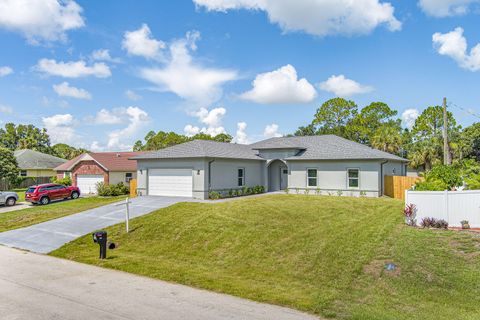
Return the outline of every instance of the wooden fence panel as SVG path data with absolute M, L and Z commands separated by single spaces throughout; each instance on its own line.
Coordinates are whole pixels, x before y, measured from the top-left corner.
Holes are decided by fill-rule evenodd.
M 15 189 L 21 189 L 28 188 L 29 186 L 47 183 L 51 183 L 51 177 L 27 177 L 17 185 L 14 185 L 10 183 L 6 180 L 4 179 L 0 179 L 0 190 L 5 191 Z
M 392 198 L 404 200 L 405 198 L 405 191 L 409 189 L 414 185 L 422 178 L 418 177 L 397 176 L 384 176 L 384 194 Z
M 131 179 L 130 182 L 130 197 L 132 197 L 132 198 L 137 196 L 137 179 Z

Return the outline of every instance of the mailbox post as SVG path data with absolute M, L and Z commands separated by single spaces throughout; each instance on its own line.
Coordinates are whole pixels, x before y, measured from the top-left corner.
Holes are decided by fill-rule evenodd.
M 107 232 L 105 231 L 97 231 L 92 234 L 94 242 L 99 244 L 100 250 L 99 257 L 100 259 L 104 259 L 106 258 L 107 244 Z

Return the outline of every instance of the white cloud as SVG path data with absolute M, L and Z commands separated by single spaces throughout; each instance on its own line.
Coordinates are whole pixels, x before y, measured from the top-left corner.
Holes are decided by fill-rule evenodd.
M 87 100 L 91 99 L 91 94 L 87 91 L 83 89 L 70 86 L 68 82 L 63 82 L 61 83 L 53 86 L 54 91 L 60 96 L 76 98 L 77 99 L 87 99 Z
M 116 58 L 112 58 L 108 49 L 97 49 L 99 50 L 94 50 L 91 55 L 91 57 L 93 60 L 102 61 L 106 61 L 116 63 L 120 63 L 121 61 L 120 59 Z
M 420 112 L 416 109 L 406 109 L 402 114 L 402 124 L 406 127 L 410 129 L 414 127 L 415 121 L 419 116 Z
M 11 106 L 1 105 L 0 103 L 0 113 L 9 114 L 13 114 L 13 108 L 9 107 Z
M 273 104 L 306 103 L 313 101 L 317 95 L 315 88 L 304 78 L 298 79 L 296 70 L 292 65 L 286 65 L 274 71 L 260 74 L 258 74 L 252 83 L 253 88 L 239 96 L 243 99 L 252 101 L 257 103 L 268 104 Z
M 374 90 L 374 88 L 370 86 L 366 86 L 359 83 L 353 80 L 347 78 L 343 75 L 332 75 L 329 79 L 319 84 L 319 88 L 322 90 L 333 93 L 339 97 L 349 97 L 357 94 L 361 94 L 370 92 Z
M 377 0 L 298 0 L 294 1 L 288 0 L 193 0 L 196 5 L 203 7 L 210 11 L 220 11 L 225 12 L 229 10 L 241 9 L 265 11 L 268 15 L 270 22 L 278 24 L 285 32 L 300 31 L 317 36 L 338 35 L 368 34 L 380 25 L 386 25 L 390 31 L 395 31 L 401 29 L 401 23 L 394 15 L 394 8 L 390 3 Z
M 439 54 L 447 56 L 455 60 L 460 67 L 472 71 L 480 71 L 480 42 L 468 52 L 468 46 L 466 38 L 463 35 L 464 30 L 458 26 L 455 30 L 444 34 L 440 33 L 435 33 L 432 38 L 434 46 Z
M 47 131 L 51 139 L 51 144 L 62 143 L 69 143 L 76 142 L 76 135 L 74 127 L 73 129 L 74 121 L 74 117 L 70 114 L 58 114 L 53 116 L 47 117 L 43 117 L 42 120 L 43 124 Z
M 471 8 L 471 6 L 480 3 L 480 0 L 419 0 L 418 4 L 423 11 L 427 14 L 431 16 L 438 17 L 445 17 L 450 16 L 463 15 L 469 12 Z
M 127 98 L 133 101 L 136 101 L 141 99 L 143 97 L 139 95 L 133 91 L 129 89 L 125 91 L 125 94 Z
M 64 62 L 62 61 L 58 62 L 53 59 L 40 59 L 34 69 L 43 73 L 54 76 L 58 76 L 68 78 L 76 78 L 90 76 L 94 76 L 100 78 L 105 78 L 111 76 L 111 72 L 108 66 L 104 62 L 99 63 L 95 63 L 91 66 L 87 66 L 84 60 Z
M 200 128 L 196 126 L 190 125 L 185 126 L 184 131 L 187 136 L 192 136 L 199 133 L 204 133 L 214 136 L 219 135 L 217 134 L 227 133 L 222 125 L 222 120 L 226 113 L 226 109 L 221 107 L 209 110 L 205 108 L 201 108 L 195 112 L 189 114 L 199 119 L 197 120 L 207 126 Z
M 277 124 L 273 123 L 274 124 L 267 125 L 265 128 L 264 133 L 264 137 L 267 138 L 280 137 L 284 136 L 282 134 L 278 132 L 279 127 Z
M 127 143 L 129 142 L 131 143 L 134 136 L 149 120 L 148 113 L 140 108 L 131 106 L 127 108 L 120 108 L 116 111 L 120 113 L 128 119 L 128 124 L 125 128 L 118 130 L 113 131 L 108 134 L 108 139 L 107 148 L 110 150 L 131 150 L 132 145 Z
M 106 109 L 101 109 L 96 115 L 93 121 L 96 124 L 109 124 L 107 125 L 116 124 L 120 124 L 124 122 L 124 120 L 120 117 L 125 114 L 125 109 L 119 108 L 121 109 L 115 109 L 112 111 L 110 111 Z
M 0 69 L 0 77 L 6 76 L 11 74 L 13 73 L 13 69 L 11 67 L 7 66 L 1 66 Z
M 240 122 L 238 123 L 237 124 L 237 128 L 236 135 L 233 140 L 234 143 L 243 144 L 247 144 L 249 143 L 249 139 L 246 133 L 247 122 Z
M 90 146 L 89 149 L 90 150 L 94 152 L 100 152 L 105 150 L 105 148 L 101 146 L 99 142 L 97 141 L 93 141 Z
M 32 44 L 37 44 L 41 41 L 46 41 L 67 40 L 66 31 L 80 28 L 85 25 L 84 19 L 81 15 L 82 9 L 75 1 L 69 0 L 62 1 L 58 0 L 2 0 L 0 3 L 0 28 L 20 33 Z
M 162 54 L 161 50 L 165 48 L 165 43 L 162 41 L 154 39 L 150 30 L 147 24 L 142 24 L 141 28 L 137 30 L 133 31 L 125 31 L 124 38 L 122 44 L 122 48 L 126 50 L 130 55 L 135 55 L 144 57 L 150 59 L 162 59 Z
M 172 92 L 182 98 L 190 101 L 198 105 L 208 105 L 218 100 L 222 94 L 222 85 L 226 82 L 231 81 L 237 78 L 237 72 L 233 70 L 212 68 L 206 67 L 194 61 L 191 52 L 196 50 L 196 41 L 200 38 L 200 33 L 195 32 L 188 32 L 186 38 L 174 41 L 169 46 L 169 50 L 170 54 L 164 67 L 160 68 L 159 67 L 143 68 L 140 72 L 140 76 L 156 85 L 159 90 L 163 91 Z

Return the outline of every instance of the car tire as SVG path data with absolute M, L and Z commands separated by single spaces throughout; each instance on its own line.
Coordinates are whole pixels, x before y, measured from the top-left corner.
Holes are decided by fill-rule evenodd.
M 6 206 L 14 206 L 16 203 L 16 199 L 12 197 L 10 198 L 8 198 L 5 203 Z
M 77 199 L 79 196 L 78 192 L 74 191 L 73 193 L 72 191 L 71 198 L 72 199 Z
M 40 200 L 40 204 L 45 205 L 49 204 L 50 203 L 50 199 L 49 198 L 45 196 L 46 197 L 42 197 Z

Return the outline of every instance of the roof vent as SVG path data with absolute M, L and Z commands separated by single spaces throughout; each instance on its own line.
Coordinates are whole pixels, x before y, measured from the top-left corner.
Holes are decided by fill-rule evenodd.
M 121 157 L 121 155 L 122 154 L 118 153 L 116 155 L 117 158 Z

